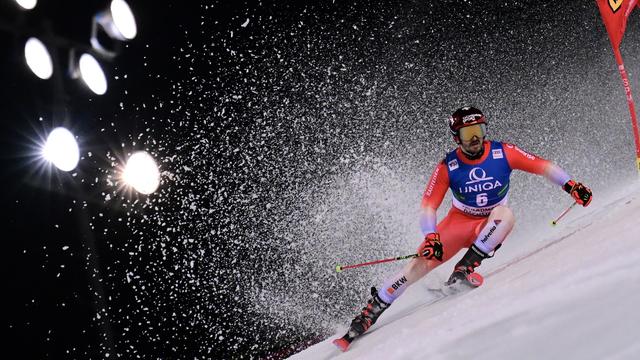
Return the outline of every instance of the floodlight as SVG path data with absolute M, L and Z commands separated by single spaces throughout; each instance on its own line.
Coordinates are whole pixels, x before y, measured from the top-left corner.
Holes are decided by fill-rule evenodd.
M 37 0 L 15 0 L 16 3 L 25 10 L 32 10 L 37 4 Z
M 35 75 L 41 79 L 49 79 L 53 72 L 53 66 L 51 57 L 45 45 L 39 39 L 31 37 L 27 40 L 24 51 L 25 55 L 25 59 L 28 66 Z
M 132 12 L 128 4 L 123 0 L 112 0 L 108 9 L 104 10 L 95 15 L 93 23 L 91 42 L 97 41 L 97 28 L 99 24 L 109 36 L 117 40 L 126 41 L 133 39 L 137 34 L 137 26 Z
M 113 26 L 112 30 L 106 30 L 114 32 L 111 35 L 122 40 L 132 40 L 137 34 L 137 28 L 134 16 L 128 4 L 123 0 L 113 0 L 110 6 L 110 10 Z
M 160 180 L 160 175 L 159 170 L 153 157 L 144 151 L 140 151 L 131 155 L 126 164 L 122 177 L 125 182 L 139 192 L 143 194 L 150 194 L 158 188 Z
M 74 51 L 72 49 L 70 56 L 70 62 L 71 74 L 73 78 L 81 78 L 83 81 L 91 91 L 98 95 L 102 95 L 106 93 L 107 89 L 107 82 L 105 74 L 97 60 L 91 55 L 87 53 L 82 54 L 78 60 L 76 60 Z
M 49 135 L 42 149 L 42 156 L 47 160 L 55 165 L 59 169 L 63 171 L 70 171 L 76 168 L 79 161 L 79 150 L 78 145 L 72 133 L 64 127 L 57 127 Z

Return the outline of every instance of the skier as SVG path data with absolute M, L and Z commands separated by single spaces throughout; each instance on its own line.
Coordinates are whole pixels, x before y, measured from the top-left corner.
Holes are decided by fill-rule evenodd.
M 426 187 L 421 204 L 420 225 L 424 238 L 417 251 L 420 256 L 410 261 L 401 271 L 387 279 L 378 290 L 371 287 L 371 297 L 361 312 L 354 318 L 346 335 L 333 343 L 345 352 L 354 338 L 367 331 L 384 311 L 412 284 L 455 255 L 463 248 L 468 248 L 461 260 L 456 264 L 447 284 L 459 282 L 472 286 L 480 286 L 483 278 L 474 272 L 484 259 L 491 258 L 513 228 L 515 220 L 514 215 L 507 205 L 510 173 L 515 169 L 544 176 L 553 183 L 561 187 L 583 206 L 588 206 L 592 198 L 592 191 L 582 184 L 571 179 L 565 171 L 551 162 L 526 152 L 513 144 L 486 140 L 487 122 L 482 112 L 477 108 L 469 106 L 456 110 L 449 119 L 449 128 L 458 147 L 449 153 L 436 167 Z M 436 225 L 436 211 L 440 205 L 448 188 L 453 192 L 452 206 L 445 218 Z

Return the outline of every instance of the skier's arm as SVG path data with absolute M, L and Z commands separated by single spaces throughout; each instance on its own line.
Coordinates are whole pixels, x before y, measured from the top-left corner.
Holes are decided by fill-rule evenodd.
M 564 170 L 557 165 L 547 160 L 526 152 L 514 145 L 510 144 L 504 144 L 505 155 L 510 168 L 520 170 L 539 175 L 542 175 L 551 182 L 560 186 L 564 186 L 571 178 Z
M 444 160 L 438 164 L 431 177 L 424 192 L 421 204 L 420 225 L 423 235 L 435 232 L 436 230 L 436 211 L 441 204 L 444 197 L 449 186 L 449 180 L 445 162 Z
M 557 165 L 551 162 L 552 161 L 547 161 L 547 165 L 545 169 L 544 176 L 551 182 L 560 186 L 564 186 L 570 180 L 570 176 L 561 168 Z
M 557 165 L 549 161 L 528 153 L 522 150 L 516 146 L 511 144 L 504 144 L 505 155 L 511 169 L 517 169 L 544 176 L 551 182 L 560 186 L 576 200 L 576 202 L 586 207 L 590 204 L 592 196 L 591 190 L 582 184 L 573 180 L 564 170 Z

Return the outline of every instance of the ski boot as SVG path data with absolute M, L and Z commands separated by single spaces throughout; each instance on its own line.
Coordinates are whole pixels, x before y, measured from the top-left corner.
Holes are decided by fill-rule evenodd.
M 492 257 L 481 250 L 473 243 L 461 260 L 456 264 L 454 270 L 446 284 L 448 286 L 458 283 L 462 283 L 474 287 L 479 287 L 483 282 L 483 277 L 479 274 L 475 272 L 475 268 L 479 266 L 483 260 Z M 501 244 L 493 251 L 498 249 Z
M 371 292 L 372 298 L 368 300 L 367 305 L 362 309 L 361 313 L 354 318 L 347 333 L 342 337 L 333 341 L 333 344 L 337 346 L 341 351 L 346 351 L 353 340 L 365 332 L 376 322 L 378 318 L 390 305 L 381 300 L 375 287 L 371 287 Z

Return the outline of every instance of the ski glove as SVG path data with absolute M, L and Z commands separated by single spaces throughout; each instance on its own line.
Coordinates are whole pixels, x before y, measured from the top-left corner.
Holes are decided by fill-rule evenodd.
M 443 251 L 443 247 L 440 241 L 440 235 L 436 232 L 426 234 L 425 239 L 419 247 L 417 251 L 418 255 L 425 258 L 429 260 L 434 258 L 442 262 Z
M 569 180 L 563 187 L 565 191 L 571 195 L 575 200 L 579 204 L 585 207 L 589 205 L 592 199 L 592 192 L 589 188 L 578 182 L 572 181 L 574 180 Z

